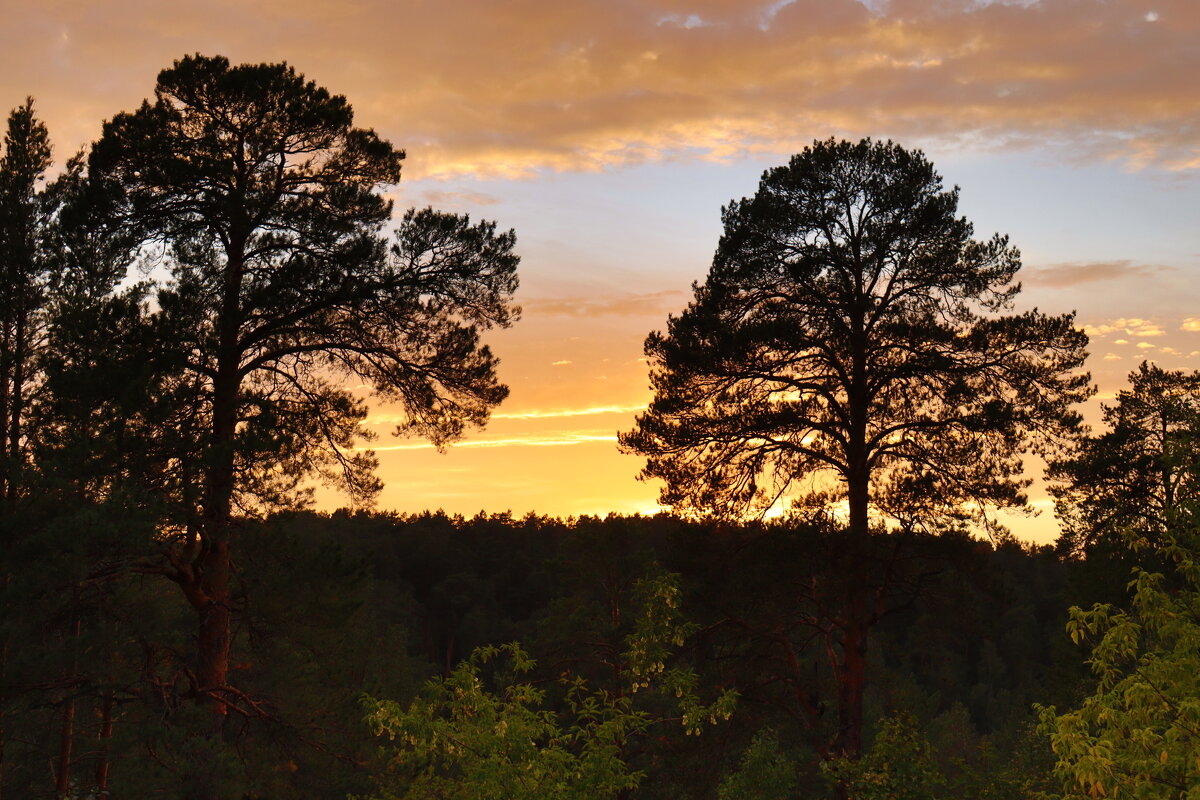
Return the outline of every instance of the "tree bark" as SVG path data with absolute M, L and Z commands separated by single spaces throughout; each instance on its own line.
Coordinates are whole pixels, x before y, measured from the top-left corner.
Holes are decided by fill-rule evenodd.
M 863 707 L 866 682 L 866 653 L 870 626 L 862 603 L 856 601 L 852 606 L 852 611 L 844 626 L 841 663 L 837 667 L 837 685 L 839 708 L 839 729 L 832 748 L 835 754 L 851 758 L 858 758 L 862 752 Z
M 71 670 L 68 681 L 68 693 L 64 702 L 60 734 L 60 743 L 56 774 L 56 798 L 65 799 L 71 795 L 71 773 L 75 732 L 77 679 L 79 670 L 78 663 L 78 641 L 81 631 L 81 621 L 79 615 L 80 590 L 77 584 L 73 592 L 72 602 L 74 617 L 69 644 L 72 653 Z
M 200 592 L 205 599 L 202 606 L 197 609 L 199 616 L 199 628 L 197 658 L 198 701 L 202 704 L 211 704 L 215 715 L 214 728 L 220 727 L 228 710 L 220 692 L 227 684 L 231 628 L 231 600 L 229 588 L 230 559 L 228 541 L 222 539 L 209 543 L 201 562 Z
M 70 780 L 74 734 L 74 726 L 76 702 L 73 693 L 67 697 L 63 710 L 59 752 L 57 761 L 56 782 L 56 796 L 62 800 L 71 796 L 71 785 Z
M 113 697 L 109 695 L 104 697 L 99 711 L 100 715 L 100 724 L 97 736 L 98 740 L 98 754 L 94 772 L 95 796 L 100 800 L 107 800 L 109 793 L 110 765 L 110 748 L 113 729 L 113 719 L 112 715 L 114 703 Z
M 834 741 L 833 753 L 857 759 L 862 753 L 863 699 L 866 685 L 866 656 L 870 626 L 866 602 L 867 580 L 865 560 L 870 550 L 869 500 L 871 472 L 867 440 L 867 430 L 870 409 L 865 302 L 860 299 L 852 309 L 850 324 L 850 370 L 847 402 L 849 415 L 846 454 L 847 473 L 848 529 L 846 553 L 845 588 L 841 663 L 833 665 L 838 683 L 839 729 Z M 862 295 L 862 286 L 855 286 L 857 294 Z M 857 271 L 857 279 L 861 280 L 862 268 Z
M 205 603 L 200 610 L 197 673 L 201 703 L 212 705 L 214 732 L 222 728 L 229 709 L 220 693 L 227 685 L 231 640 L 230 541 L 235 473 L 235 445 L 241 375 L 239 340 L 241 325 L 242 237 L 230 244 L 219 322 L 219 342 L 213 390 L 209 461 L 206 471 L 202 524 L 204 540 L 199 559 L 198 587 Z
M 0 395 L 0 456 L 4 460 L 0 467 L 0 497 L 7 501 L 11 479 L 11 468 L 7 458 L 9 450 L 8 425 L 10 403 L 9 401 L 11 381 L 11 321 L 10 316 L 12 312 L 11 301 L 11 284 L 8 289 L 10 303 L 9 308 L 4 309 L 4 317 L 0 322 Z

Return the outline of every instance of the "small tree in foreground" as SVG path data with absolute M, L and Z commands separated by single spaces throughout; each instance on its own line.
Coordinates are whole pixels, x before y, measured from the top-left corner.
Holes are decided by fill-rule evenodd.
M 847 787 L 849 797 L 855 800 L 936 800 L 941 797 L 945 781 L 935 762 L 933 748 L 918 728 L 913 715 L 902 713 L 882 720 L 873 746 L 869 752 L 858 760 L 844 758 L 826 762 L 823 766 L 827 773 Z
M 776 734 L 768 729 L 757 732 L 742 756 L 738 769 L 724 779 L 718 789 L 718 800 L 788 800 L 795 795 L 797 781 L 796 766 L 780 749 Z
M 388 737 L 386 772 L 379 777 L 380 800 L 603 800 L 637 787 L 645 775 L 628 767 L 623 752 L 630 739 L 665 721 L 638 707 L 639 692 L 653 692 L 673 698 L 687 733 L 699 735 L 704 726 L 731 716 L 737 693 L 725 691 L 707 706 L 695 694 L 696 673 L 665 666 L 671 651 L 695 628 L 684 622 L 678 607 L 679 593 L 677 575 L 664 575 L 639 582 L 640 614 L 626 642 L 627 682 L 617 693 L 590 690 L 581 678 L 566 679 L 566 718 L 544 707 L 546 691 L 518 680 L 535 665 L 518 644 L 479 648 L 446 677 L 428 682 L 421 697 L 406 708 L 392 701 L 367 698 L 368 720 L 378 735 Z M 487 690 L 482 674 L 486 665 L 505 654 L 509 659 L 510 678 L 497 693 Z
M 1090 664 L 1099 680 L 1098 690 L 1076 709 L 1059 715 L 1054 707 L 1040 708 L 1043 732 L 1047 734 L 1058 760 L 1055 773 L 1062 780 L 1065 800 L 1118 797 L 1152 800 L 1200 797 L 1200 563 L 1194 550 L 1166 535 L 1159 552 L 1175 567 L 1173 578 L 1136 568 L 1130 585 L 1131 607 L 1128 611 L 1099 603 L 1090 610 L 1072 608 L 1068 631 L 1075 643 L 1093 642 Z

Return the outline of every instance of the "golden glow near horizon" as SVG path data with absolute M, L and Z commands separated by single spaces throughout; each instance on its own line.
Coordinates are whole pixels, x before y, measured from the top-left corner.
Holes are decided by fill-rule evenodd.
M 59 162 L 99 134 L 101 121 L 149 96 L 158 71 L 186 53 L 224 54 L 234 62 L 287 61 L 315 82 L 349 98 L 361 123 L 408 150 L 404 181 L 390 193 L 399 208 L 428 204 L 497 221 L 518 231 L 524 316 L 512 329 L 487 335 L 512 393 L 487 426 L 441 453 L 417 440 L 390 438 L 394 409 L 375 408 L 369 421 L 386 486 L 378 506 L 402 511 L 590 513 L 654 511 L 657 487 L 634 480 L 641 461 L 618 453 L 614 441 L 650 398 L 641 341 L 688 304 L 690 282 L 703 279 L 720 231 L 720 206 L 754 192 L 759 174 L 817 138 L 873 136 L 924 149 L 950 185 L 962 185 L 961 209 L 983 237 L 1006 232 L 1024 253 L 1022 306 L 1054 313 L 1074 308 L 1092 338 L 1090 368 L 1105 397 L 1146 357 L 1170 368 L 1200 368 L 1200 225 L 1200 91 L 1200 4 L 1189 0 L 633 0 L 616 13 L 606 0 L 430 3 L 412 1 L 214 0 L 159 9 L 126 0 L 10 5 L 0 37 L 0 101 L 12 108 L 30 94 L 50 129 Z M 1051 516 L 1011 521 L 1019 536 L 1047 540 L 1055 534 Z M 322 489 L 318 502 L 327 509 L 343 501 Z M 1035 506 L 1047 508 L 1044 491 L 1034 489 Z

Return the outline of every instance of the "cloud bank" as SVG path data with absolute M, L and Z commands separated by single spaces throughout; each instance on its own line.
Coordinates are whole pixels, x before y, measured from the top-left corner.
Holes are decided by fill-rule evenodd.
M 311 78 L 351 99 L 361 119 L 411 151 L 410 174 L 429 177 L 464 175 L 515 177 L 547 170 L 591 170 L 668 158 L 725 159 L 749 154 L 793 152 L 816 138 L 869 135 L 985 148 L 1057 145 L 1081 158 L 1116 158 L 1132 167 L 1200 170 L 1200 47 L 1200 5 L 1190 0 L 1042 0 L 1038 2 L 979 2 L 975 0 L 800 0 L 756 3 L 745 0 L 510 0 L 506 2 L 432 3 L 419 0 L 226 0 L 166 7 L 149 0 L 51 0 L 10 9 L 0 39 L 0 97 L 13 107 L 27 94 L 35 94 L 55 136 L 71 148 L 97 135 L 99 120 L 133 106 L 150 92 L 156 72 L 187 52 L 224 53 L 235 61 L 290 61 Z

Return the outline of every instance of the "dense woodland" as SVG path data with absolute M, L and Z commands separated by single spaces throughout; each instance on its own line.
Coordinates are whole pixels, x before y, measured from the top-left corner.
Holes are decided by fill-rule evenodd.
M 1077 409 L 1093 392 L 1074 315 L 1014 311 L 1021 257 L 1002 235 L 980 241 L 925 156 L 889 142 L 819 142 L 764 176 L 755 196 L 729 204 L 712 269 L 687 308 L 646 340 L 654 400 L 620 442 L 663 486 L 664 515 L 596 518 L 402 516 L 366 510 L 379 487 L 363 424 L 369 402 L 390 402 L 405 418 L 396 432 L 447 446 L 482 424 L 507 394 L 484 334 L 518 321 L 516 234 L 429 208 L 395 215 L 382 191 L 399 180 L 403 152 L 354 122 L 351 106 L 282 64 L 240 65 L 197 54 L 161 72 L 154 99 L 108 120 L 97 143 L 59 165 L 31 100 L 10 114 L 0 166 L 0 794 L 2 798 L 841 798 L 1184 798 L 1200 792 L 1200 543 L 1195 535 L 1200 467 L 1200 375 L 1141 365 L 1090 431 Z M 1030 547 L 997 523 L 994 511 L 1026 507 L 1028 453 L 1044 457 L 1064 534 L 1055 546 Z M 341 487 L 359 510 L 320 515 L 307 508 L 315 480 Z
M 60 545 L 36 557 L 41 569 L 25 576 L 18 620 L 10 620 L 6 687 L 6 794 L 50 797 L 65 735 L 75 735 L 70 765 L 76 784 L 90 784 L 104 770 L 112 787 L 165 787 L 167 796 L 183 796 L 198 773 L 220 772 L 225 796 L 298 797 L 372 796 L 372 775 L 385 774 L 392 744 L 374 740 L 361 696 L 409 701 L 428 678 L 446 675 L 479 646 L 519 641 L 537 664 L 525 680 L 547 692 L 547 708 L 561 708 L 564 675 L 582 675 L 592 687 L 621 693 L 623 651 L 639 612 L 636 584 L 663 573 L 678 575 L 683 616 L 697 628 L 670 654 L 670 665 L 695 671 L 702 703 L 731 687 L 740 693 L 733 715 L 687 737 L 671 698 L 635 696 L 654 719 L 622 751 L 632 768 L 649 774 L 637 797 L 711 797 L 736 772 L 753 737 L 770 730 L 796 792 L 764 796 L 824 796 L 830 784 L 816 757 L 835 727 L 832 680 L 820 631 L 826 609 L 811 587 L 837 578 L 842 558 L 836 532 L 801 525 L 711 525 L 668 518 L 551 519 L 299 513 L 248 525 L 242 530 L 234 649 L 237 686 L 258 705 L 241 709 L 226 753 L 195 752 L 186 668 L 189 608 L 166 584 L 145 578 L 91 583 L 71 595 L 67 576 L 89 561 Z M 1052 759 L 1031 704 L 1073 705 L 1090 686 L 1082 652 L 1065 637 L 1068 606 L 1116 596 L 1111 572 L 1043 548 L 988 544 L 961 536 L 879 537 L 869 556 L 896 596 L 895 611 L 875 626 L 866 711 L 871 731 L 890 718 L 907 724 L 929 754 L 928 774 L 946 785 L 923 796 L 1026 797 L 1030 786 L 1048 788 Z

